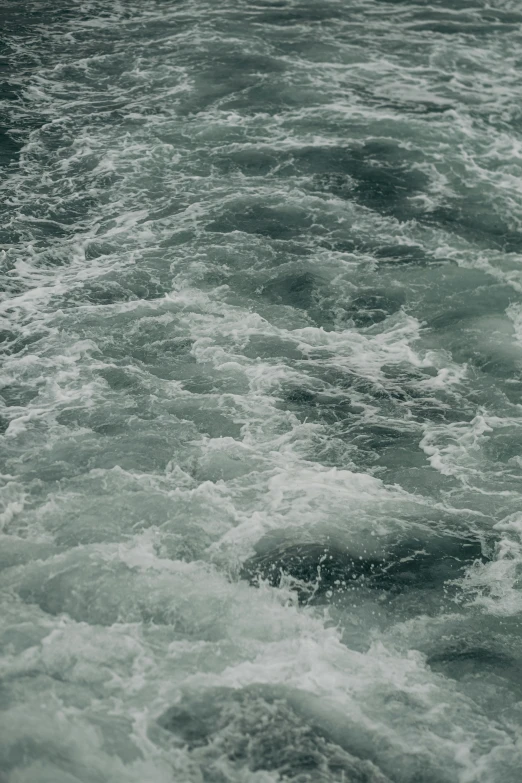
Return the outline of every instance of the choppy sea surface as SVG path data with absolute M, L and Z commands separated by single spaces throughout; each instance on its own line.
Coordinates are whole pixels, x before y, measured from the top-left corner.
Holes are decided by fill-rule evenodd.
M 2 0 L 1 14 L 0 402 L 0 780 L 15 783 L 520 783 L 522 771 L 522 6 L 519 0 L 33 0 Z

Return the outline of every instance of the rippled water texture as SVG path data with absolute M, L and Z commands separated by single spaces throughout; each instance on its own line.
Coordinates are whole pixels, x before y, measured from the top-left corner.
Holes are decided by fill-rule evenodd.
M 1 262 L 0 705 L 0 780 L 13 783 L 520 783 L 522 764 L 522 101 L 522 6 L 518 0 L 103 0 L 3 0 L 1 14 Z

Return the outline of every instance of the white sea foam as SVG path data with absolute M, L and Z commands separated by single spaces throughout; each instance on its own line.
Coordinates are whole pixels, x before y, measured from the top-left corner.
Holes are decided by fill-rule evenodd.
M 0 566 L 3 719 L 0 765 L 9 783 L 101 781 L 272 783 L 285 779 L 341 781 L 346 758 L 369 760 L 393 783 L 519 783 L 522 756 L 519 707 L 521 525 L 520 521 L 521 225 L 518 4 L 509 0 L 432 6 L 332 1 L 219 5 L 201 0 L 179 5 L 83 0 L 59 11 L 29 2 L 22 26 L 14 3 L 6 6 L 13 66 L 6 77 L 17 100 L 1 96 L 13 144 L 2 185 L 1 403 Z M 388 580 L 324 594 L 313 585 L 304 603 L 295 589 L 302 573 L 249 585 L 243 566 L 250 558 L 325 546 L 369 571 L 384 562 Z M 198 721 L 199 698 L 216 718 L 195 741 L 161 728 L 161 716 L 178 704 Z M 288 743 L 281 750 L 268 730 L 274 714 Z M 236 740 L 250 732 L 249 751 Z

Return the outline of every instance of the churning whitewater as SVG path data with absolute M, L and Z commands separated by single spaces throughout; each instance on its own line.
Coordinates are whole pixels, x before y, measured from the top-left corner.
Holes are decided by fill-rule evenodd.
M 521 783 L 522 751 L 522 4 L 516 0 L 2 0 L 1 64 L 0 387 L 0 781 L 13 783 Z

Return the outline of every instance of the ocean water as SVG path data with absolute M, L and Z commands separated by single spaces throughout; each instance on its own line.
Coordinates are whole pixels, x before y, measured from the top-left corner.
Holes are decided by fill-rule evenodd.
M 0 253 L 2 290 L 0 301 L 0 781 L 12 783 L 520 783 L 522 774 L 522 5 L 516 0 L 3 0 L 0 12 Z

